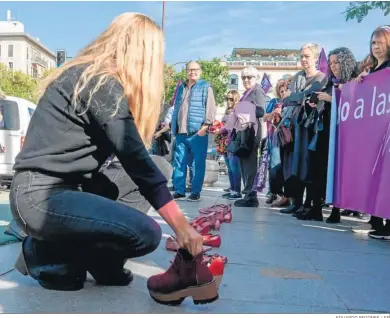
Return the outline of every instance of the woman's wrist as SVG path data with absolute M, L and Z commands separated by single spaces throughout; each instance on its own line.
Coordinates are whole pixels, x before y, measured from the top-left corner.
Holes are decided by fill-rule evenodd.
M 187 220 L 177 204 L 174 200 L 172 200 L 159 209 L 158 212 L 162 218 L 163 218 L 176 234 L 182 230 L 184 228 L 189 225 Z

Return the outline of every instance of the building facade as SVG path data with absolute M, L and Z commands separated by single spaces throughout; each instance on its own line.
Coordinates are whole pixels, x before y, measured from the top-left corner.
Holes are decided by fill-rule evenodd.
M 230 76 L 229 81 L 229 89 L 236 89 L 242 95 L 245 90 L 241 78 L 241 71 L 245 68 L 251 66 L 256 67 L 260 73 L 259 84 L 265 72 L 270 80 L 273 88 L 275 87 L 278 80 L 287 75 L 293 75 L 301 70 L 300 61 L 300 50 L 280 49 L 268 49 L 246 48 L 234 48 L 231 56 L 225 57 L 221 62 L 228 67 Z M 267 95 L 274 96 L 272 88 Z
M 7 21 L 0 21 L 0 62 L 6 65 L 10 69 L 21 71 L 35 78 L 40 77 L 44 71 L 56 67 L 56 54 L 50 50 L 41 43 L 38 38 L 32 38 L 29 34 L 25 33 L 24 26 L 21 22 L 12 20 L 10 11 L 7 11 Z

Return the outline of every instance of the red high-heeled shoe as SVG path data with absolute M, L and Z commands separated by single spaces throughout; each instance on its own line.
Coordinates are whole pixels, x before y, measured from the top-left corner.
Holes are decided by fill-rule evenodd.
M 207 264 L 211 272 L 215 279 L 218 288 L 220 286 L 224 272 L 225 265 L 221 258 L 216 258 L 211 261 L 211 262 Z
M 209 232 L 212 230 L 219 231 L 220 227 L 221 224 L 219 220 L 215 220 L 214 218 L 208 218 L 206 217 L 204 218 L 198 222 L 192 225 L 195 230 L 199 233 L 201 234 L 205 234 Z
M 225 265 L 228 261 L 228 260 L 226 256 L 222 256 L 218 254 L 208 255 L 210 254 L 204 254 L 203 257 L 203 261 L 207 263 L 208 263 L 216 259 L 220 259 Z
M 194 226 L 204 222 L 205 219 L 210 220 L 211 222 L 219 220 L 219 223 L 231 223 L 232 219 L 232 213 L 230 212 L 226 213 L 222 211 L 216 211 L 207 215 L 201 215 L 190 221 L 190 225 Z
M 214 212 L 222 210 L 223 211 L 226 213 L 231 212 L 232 208 L 232 206 L 231 204 L 225 205 L 227 204 L 218 204 L 210 207 L 207 207 L 199 209 L 199 213 L 202 214 L 206 215 L 211 213 Z
M 209 234 L 203 235 L 202 234 L 203 238 L 203 245 L 208 246 L 215 247 L 217 248 L 221 246 L 221 239 L 220 235 L 214 235 L 207 233 Z

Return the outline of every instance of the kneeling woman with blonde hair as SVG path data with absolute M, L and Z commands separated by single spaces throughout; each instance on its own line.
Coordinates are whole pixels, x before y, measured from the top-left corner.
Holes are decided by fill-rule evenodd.
M 120 162 L 125 172 L 138 187 L 141 193 L 159 213 L 174 231 L 180 248 L 174 267 L 179 269 L 183 262 L 187 270 L 185 278 L 181 272 L 173 270 L 163 274 L 171 277 L 152 276 L 148 282 L 148 288 L 157 300 L 173 301 L 172 292 L 178 297 L 192 296 L 191 292 L 182 292 L 190 288 L 199 295 L 198 288 L 202 288 L 204 299 L 194 299 L 198 301 L 211 301 L 217 296 L 216 285 L 206 265 L 202 264 L 202 237 L 190 226 L 169 192 L 166 179 L 149 155 L 145 146 L 150 144 L 160 112 L 163 88 L 163 33 L 156 23 L 142 14 L 126 13 L 117 17 L 107 29 L 75 58 L 50 74 L 42 84 L 42 95 L 31 121 L 24 145 L 15 162 L 15 174 L 11 188 L 10 201 L 13 217 L 29 236 L 23 241 L 22 251 L 15 266 L 21 272 L 37 280 L 44 288 L 60 290 L 77 290 L 83 288 L 88 270 L 99 285 L 128 285 L 132 279 L 132 273 L 123 267 L 127 259 L 149 254 L 156 249 L 160 242 L 162 233 L 159 225 L 153 219 L 136 209 L 116 201 L 121 190 L 113 191 L 110 183 L 99 170 L 110 155 L 114 154 Z M 167 281 L 179 283 L 166 286 Z

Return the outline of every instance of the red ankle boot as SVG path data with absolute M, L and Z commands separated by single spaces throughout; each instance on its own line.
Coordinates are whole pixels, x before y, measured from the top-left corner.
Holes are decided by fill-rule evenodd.
M 207 265 L 203 263 L 203 256 L 201 253 L 194 258 L 186 249 L 179 249 L 174 261 L 169 269 L 164 273 L 152 276 L 147 280 L 147 287 L 152 298 L 159 303 L 169 305 L 180 305 L 186 297 L 192 297 L 194 304 L 204 304 L 213 302 L 218 299 L 218 288 L 215 280 Z

